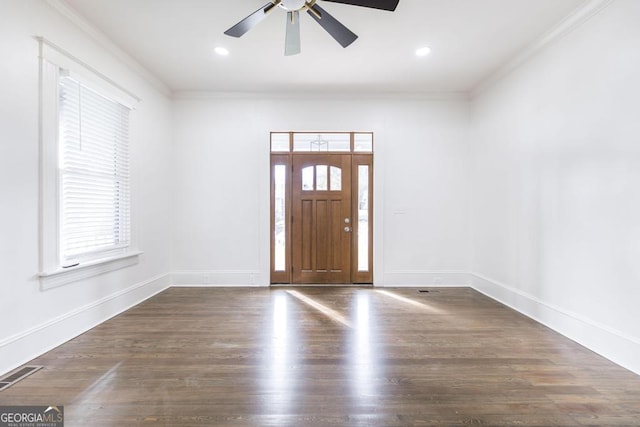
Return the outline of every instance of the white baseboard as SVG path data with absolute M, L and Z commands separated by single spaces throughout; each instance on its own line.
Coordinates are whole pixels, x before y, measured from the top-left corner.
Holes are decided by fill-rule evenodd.
M 269 281 L 263 277 L 263 274 L 258 271 L 240 270 L 215 270 L 211 271 L 178 271 L 172 273 L 172 284 L 176 287 L 262 287 L 269 286 Z
M 164 290 L 170 286 L 170 274 L 162 274 L 89 304 L 57 317 L 21 333 L 7 338 L 0 341 L 0 374 L 8 372 L 68 341 L 113 317 L 125 311 Z
M 605 325 L 600 324 L 577 314 L 545 302 L 533 296 L 478 274 L 471 274 L 471 286 L 476 290 L 495 300 L 500 302 L 565 336 L 621 366 L 635 373 L 640 375 L 640 340 L 634 337 L 630 337 Z
M 206 271 L 177 271 L 172 273 L 172 285 L 176 287 L 266 287 L 270 286 L 269 278 L 259 271 L 241 270 L 218 270 Z M 467 272 L 447 271 L 394 271 L 383 273 L 383 280 L 379 280 L 374 283 L 376 287 L 419 287 L 423 286 L 438 287 L 470 287 L 470 276 Z
M 470 278 L 469 274 L 465 272 L 449 271 L 389 271 L 382 274 L 382 281 L 375 282 L 375 287 L 466 287 L 470 286 Z

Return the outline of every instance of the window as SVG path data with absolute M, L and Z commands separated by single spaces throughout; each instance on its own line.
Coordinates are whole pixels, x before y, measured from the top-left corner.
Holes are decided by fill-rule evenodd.
M 329 167 L 330 173 L 329 181 L 328 183 L 327 171 L 328 165 L 318 165 L 314 166 L 309 166 L 302 169 L 302 191 L 342 191 L 342 169 L 334 166 Z
M 279 272 L 285 271 L 286 267 L 286 203 L 286 165 L 274 165 L 274 213 L 274 271 Z
M 320 152 L 324 151 L 339 152 L 350 152 L 351 148 L 351 144 L 350 140 L 351 136 L 349 133 L 334 133 L 318 134 L 297 132 L 293 134 L 293 152 Z
M 139 252 L 133 249 L 132 236 L 130 176 L 129 155 L 130 119 L 133 103 L 128 95 L 101 75 L 79 63 L 55 46 L 41 39 L 42 55 L 41 73 L 42 125 L 41 145 L 42 157 L 42 256 L 40 277 L 44 289 L 133 264 Z
M 130 205 L 128 148 L 129 128 L 129 108 L 104 96 L 69 76 L 61 76 L 59 80 L 59 138 L 58 142 L 60 211 L 59 238 L 61 263 L 63 267 L 112 251 L 128 247 L 130 240 Z

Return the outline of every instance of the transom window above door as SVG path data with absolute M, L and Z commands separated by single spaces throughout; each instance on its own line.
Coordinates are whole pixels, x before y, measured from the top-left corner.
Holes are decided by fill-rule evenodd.
M 373 133 L 369 132 L 359 132 L 340 133 L 332 132 L 328 133 L 308 132 L 273 132 L 271 135 L 271 153 L 284 153 L 295 152 L 304 153 L 323 152 L 346 153 L 373 153 Z

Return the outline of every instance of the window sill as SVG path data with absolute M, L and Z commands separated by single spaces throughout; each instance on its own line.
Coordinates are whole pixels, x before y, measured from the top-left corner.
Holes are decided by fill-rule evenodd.
M 133 251 L 113 256 L 108 258 L 95 260 L 71 267 L 58 269 L 39 273 L 40 284 L 41 290 L 46 290 L 91 277 L 133 265 L 138 263 L 139 257 L 143 252 L 139 251 Z

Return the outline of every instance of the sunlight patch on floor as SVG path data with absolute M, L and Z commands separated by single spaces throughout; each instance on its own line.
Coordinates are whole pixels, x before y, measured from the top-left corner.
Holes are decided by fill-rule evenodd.
M 446 314 L 445 311 L 422 302 L 419 302 L 390 291 L 384 290 L 376 290 L 375 292 L 382 295 L 389 297 L 393 299 L 423 310 L 427 311 L 434 314 Z
M 286 292 L 297 299 L 320 312 L 335 321 L 347 327 L 352 328 L 352 323 L 344 316 L 338 312 L 326 306 L 303 294 L 298 291 L 292 290 L 287 290 Z

